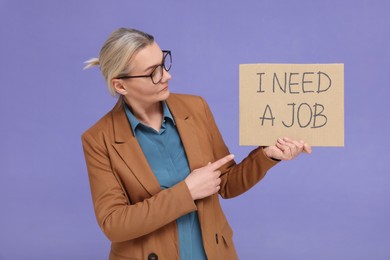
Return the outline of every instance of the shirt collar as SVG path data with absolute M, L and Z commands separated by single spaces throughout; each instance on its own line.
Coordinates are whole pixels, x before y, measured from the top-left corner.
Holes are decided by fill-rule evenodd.
M 135 130 L 139 124 L 142 124 L 134 115 L 131 111 L 126 103 L 125 104 L 125 112 L 129 121 L 130 122 L 133 133 L 134 134 L 135 134 Z M 165 101 L 162 101 L 163 115 L 163 119 L 168 119 L 172 120 L 173 124 L 175 124 L 174 118 L 173 117 Z M 163 124 L 164 122 L 166 120 L 163 120 Z
M 162 102 L 163 113 L 163 117 L 164 119 L 167 118 L 171 119 L 174 125 L 175 123 L 175 121 L 165 101 Z

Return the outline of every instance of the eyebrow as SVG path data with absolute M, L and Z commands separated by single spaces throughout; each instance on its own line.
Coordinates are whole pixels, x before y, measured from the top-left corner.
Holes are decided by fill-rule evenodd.
M 148 67 L 144 70 L 146 72 L 151 69 L 154 68 L 155 68 L 161 65 L 161 63 L 153 65 L 152 65 Z
M 145 72 L 153 68 L 155 68 L 159 66 L 163 63 L 164 57 L 164 52 L 162 52 L 163 56 L 161 62 L 162 63 L 152 65 L 148 67 L 144 70 Z

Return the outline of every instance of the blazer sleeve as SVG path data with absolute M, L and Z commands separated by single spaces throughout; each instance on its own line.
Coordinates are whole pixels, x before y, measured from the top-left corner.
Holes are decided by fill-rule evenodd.
M 99 226 L 111 242 L 120 242 L 137 238 L 149 234 L 174 221 L 181 216 L 193 211 L 197 209 L 195 204 L 184 181 L 183 181 L 168 189 L 163 190 L 152 196 L 136 203 L 132 204 L 126 193 L 119 175 L 113 169 L 110 158 L 109 149 L 104 142 L 102 138 L 98 138 L 87 131 L 82 137 L 82 141 L 87 167 L 95 213 Z
M 221 183 L 219 193 L 223 198 L 231 198 L 239 195 L 250 189 L 264 177 L 268 170 L 278 163 L 278 162 L 266 156 L 262 147 L 258 147 L 251 152 L 249 154 L 243 161 L 238 164 L 232 161 L 220 169 L 222 173 L 221 178 Z M 210 109 L 207 103 L 202 99 L 205 113 L 210 131 L 214 157 L 217 159 L 224 157 L 230 153 L 224 142 Z

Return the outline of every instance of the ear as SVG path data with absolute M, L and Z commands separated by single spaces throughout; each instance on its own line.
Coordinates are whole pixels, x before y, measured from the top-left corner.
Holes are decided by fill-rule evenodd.
M 119 79 L 112 79 L 111 83 L 116 92 L 121 95 L 125 95 L 127 94 L 127 90 L 125 85 L 123 84 L 123 80 Z

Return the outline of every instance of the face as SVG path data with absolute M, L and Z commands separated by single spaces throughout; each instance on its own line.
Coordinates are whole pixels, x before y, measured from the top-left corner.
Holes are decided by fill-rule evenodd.
M 131 106 L 139 106 L 146 107 L 167 99 L 169 95 L 168 82 L 171 78 L 171 75 L 163 68 L 163 76 L 161 80 L 158 84 L 154 84 L 150 77 L 146 77 L 122 79 L 113 79 L 113 84 L 116 90 L 119 94 L 123 95 L 127 102 Z M 149 75 L 157 66 L 161 65 L 163 58 L 163 53 L 159 46 L 155 43 L 147 46 L 141 50 L 135 55 L 131 64 L 131 70 L 130 75 Z

